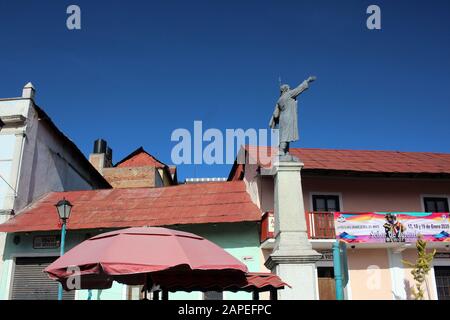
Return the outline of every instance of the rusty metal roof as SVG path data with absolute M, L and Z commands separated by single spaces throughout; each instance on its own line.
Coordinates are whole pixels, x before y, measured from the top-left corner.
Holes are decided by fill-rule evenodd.
M 330 171 L 378 173 L 413 174 L 431 174 L 450 175 L 450 153 L 412 152 L 390 151 L 356 150 L 322 149 L 308 148 L 291 148 L 290 153 L 301 160 L 304 164 L 303 170 L 308 171 Z M 246 146 L 245 150 L 250 158 L 251 156 L 257 163 L 261 164 L 260 158 L 271 155 L 275 153 L 275 149 L 266 147 Z M 239 180 L 242 176 L 242 170 L 241 165 L 235 163 L 230 173 L 229 180 Z M 271 163 L 263 165 L 268 167 Z
M 182 185 L 159 188 L 114 189 L 64 192 L 53 192 L 48 194 L 20 212 L 14 217 L 0 226 L 0 232 L 22 232 L 60 230 L 59 221 L 54 204 L 64 197 L 74 205 L 67 227 L 71 229 L 120 228 L 138 226 L 167 226 L 179 224 L 221 223 L 249 221 L 261 221 L 261 212 L 251 200 L 242 181 L 236 182 L 221 182 L 215 183 Z

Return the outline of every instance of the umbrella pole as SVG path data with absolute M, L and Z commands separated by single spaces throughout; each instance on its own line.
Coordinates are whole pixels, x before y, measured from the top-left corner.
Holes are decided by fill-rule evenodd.
M 148 289 L 148 276 L 149 275 L 145 274 L 145 279 L 143 288 L 144 294 L 144 300 L 148 300 L 148 295 L 147 297 Z
M 278 300 L 277 290 L 275 289 L 271 289 L 270 292 L 270 300 Z

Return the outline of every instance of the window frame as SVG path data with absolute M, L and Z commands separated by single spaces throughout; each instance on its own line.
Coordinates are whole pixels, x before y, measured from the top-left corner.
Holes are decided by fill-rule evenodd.
M 337 193 L 332 193 L 316 192 L 312 192 L 311 195 L 311 211 L 316 212 L 341 212 L 342 210 L 342 198 L 341 194 Z M 328 200 L 329 198 L 333 198 L 337 203 L 338 210 L 330 211 L 318 211 L 317 208 L 316 203 L 316 199 L 322 197 L 326 199 L 324 200 Z M 328 205 L 326 205 L 326 206 L 328 210 Z
M 424 212 L 431 212 L 427 210 L 426 200 L 445 200 L 446 202 L 445 212 L 449 212 L 450 208 L 450 197 L 446 195 L 422 195 L 421 198 L 421 203 L 423 211 Z

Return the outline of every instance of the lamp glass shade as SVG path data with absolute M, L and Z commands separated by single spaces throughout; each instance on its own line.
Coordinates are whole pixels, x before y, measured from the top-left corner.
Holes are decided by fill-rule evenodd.
M 58 202 L 55 206 L 56 206 L 59 217 L 61 220 L 65 221 L 68 219 L 69 219 L 71 213 L 72 205 L 68 200 L 64 199 L 59 201 Z

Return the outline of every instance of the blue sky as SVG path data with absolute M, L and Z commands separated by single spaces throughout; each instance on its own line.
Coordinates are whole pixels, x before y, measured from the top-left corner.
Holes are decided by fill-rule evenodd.
M 202 120 L 204 128 L 266 128 L 278 94 L 278 76 L 291 85 L 296 85 L 312 73 L 318 77 L 312 88 L 300 97 L 300 139 L 293 147 L 304 147 L 449 152 L 450 86 L 450 2 L 445 0 L 423 1 L 330 1 L 268 1 L 256 0 L 234 1 L 28 1 L 0 1 L 0 97 L 18 96 L 24 83 L 32 81 L 37 89 L 37 102 L 86 155 L 90 154 L 93 141 L 99 137 L 105 138 L 113 149 L 116 162 L 140 145 L 163 161 L 170 163 L 170 152 L 175 143 L 170 141 L 171 132 L 177 128 L 193 129 L 193 120 Z M 230 166 L 185 166 L 180 167 L 180 177 L 227 176 Z M 66 7 L 71 4 L 80 5 L 82 13 L 82 31 L 69 31 L 66 27 Z M 371 3 L 381 6 L 382 30 L 369 31 L 366 27 L 366 9 Z

